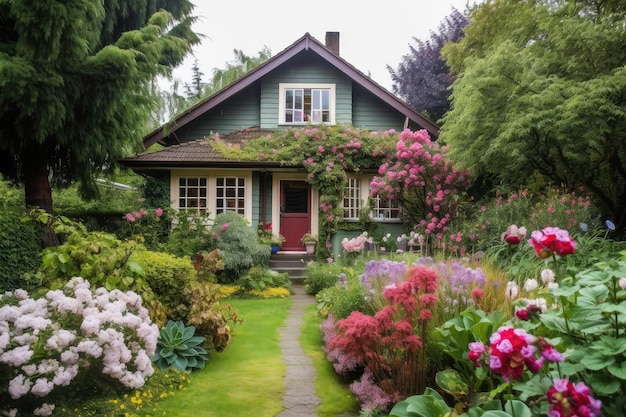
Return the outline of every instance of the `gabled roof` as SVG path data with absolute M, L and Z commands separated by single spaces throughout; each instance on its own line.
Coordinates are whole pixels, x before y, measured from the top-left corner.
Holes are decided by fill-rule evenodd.
M 313 51 L 333 66 L 381 100 L 428 131 L 432 136 L 439 136 L 439 128 L 437 124 L 427 118 L 368 77 L 333 52 L 308 33 L 306 34 L 284 50 L 249 72 L 242 77 L 178 115 L 168 125 L 167 129 L 163 126 L 155 130 L 146 136 L 143 141 L 145 149 L 156 143 L 162 143 L 167 134 L 175 134 L 176 130 L 199 117 L 209 110 L 248 87 L 301 52 L 307 50 Z

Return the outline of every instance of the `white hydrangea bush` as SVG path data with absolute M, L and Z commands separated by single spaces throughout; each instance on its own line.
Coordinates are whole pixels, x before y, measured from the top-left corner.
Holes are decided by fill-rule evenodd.
M 0 384 L 0 398 L 17 400 L 32 396 L 34 404 L 40 398 L 39 406 L 33 411 L 37 415 L 51 415 L 55 406 L 42 400 L 57 387 L 69 386 L 80 372 L 100 372 L 111 377 L 130 389 L 139 389 L 154 372 L 150 358 L 155 353 L 159 331 L 156 325 L 152 323 L 139 295 L 131 291 L 127 292 L 102 288 L 91 290 L 89 282 L 80 277 L 75 277 L 61 289 L 48 291 L 43 297 L 36 299 L 30 297 L 25 290 L 17 290 L 0 295 Z M 0 415 L 11 411 L 11 404 L 4 404 L 0 400 Z

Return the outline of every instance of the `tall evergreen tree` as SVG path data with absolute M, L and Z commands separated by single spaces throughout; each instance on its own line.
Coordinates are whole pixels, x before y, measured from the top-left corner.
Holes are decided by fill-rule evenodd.
M 474 176 L 493 184 L 525 185 L 538 178 L 574 189 L 582 185 L 593 193 L 599 206 L 623 231 L 626 227 L 626 55 L 625 28 L 626 1 L 564 0 L 487 0 L 474 11 L 465 36 L 459 43 L 445 45 L 443 52 L 451 68 L 461 74 L 453 85 L 452 101 L 453 107 L 444 118 L 440 140 L 451 147 L 449 155 L 461 168 L 470 169 Z
M 468 18 L 456 9 L 452 7 L 452 12 L 441 23 L 437 32 L 431 32 L 430 39 L 422 40 L 414 37 L 415 47 L 410 45 L 410 53 L 403 56 L 402 60 L 396 70 L 388 67 L 393 83 L 392 89 L 395 94 L 402 98 L 418 111 L 423 112 L 435 120 L 439 119 L 449 110 L 449 89 L 454 80 L 454 76 L 441 55 L 441 51 L 446 42 L 458 42 L 463 37 L 463 30 L 469 22 Z
M 94 173 L 115 167 L 117 160 L 141 146 L 141 132 L 149 112 L 153 81 L 158 74 L 169 74 L 172 68 L 180 63 L 199 38 L 191 29 L 193 4 L 187 0 L 0 0 L 0 172 L 25 185 L 26 204 L 52 211 L 51 183 L 62 185 L 78 181 L 81 193 L 87 197 L 97 195 Z

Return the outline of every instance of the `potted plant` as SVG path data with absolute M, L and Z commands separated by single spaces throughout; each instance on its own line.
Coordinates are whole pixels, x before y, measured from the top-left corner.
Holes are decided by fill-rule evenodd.
M 285 237 L 279 234 L 272 234 L 270 241 L 272 254 L 276 254 L 278 251 L 280 247 L 285 241 Z
M 306 233 L 306 234 L 302 236 L 301 241 L 304 245 L 308 254 L 310 254 L 314 253 L 316 244 L 317 244 L 318 239 L 316 235 L 312 235 L 311 233 Z

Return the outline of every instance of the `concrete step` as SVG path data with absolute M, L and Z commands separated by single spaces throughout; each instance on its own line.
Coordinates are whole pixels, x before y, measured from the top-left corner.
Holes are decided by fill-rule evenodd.
M 305 278 L 304 273 L 307 262 L 314 260 L 314 255 L 299 253 L 279 253 L 271 255 L 269 265 L 270 269 L 280 273 L 286 273 L 293 284 L 302 284 Z

